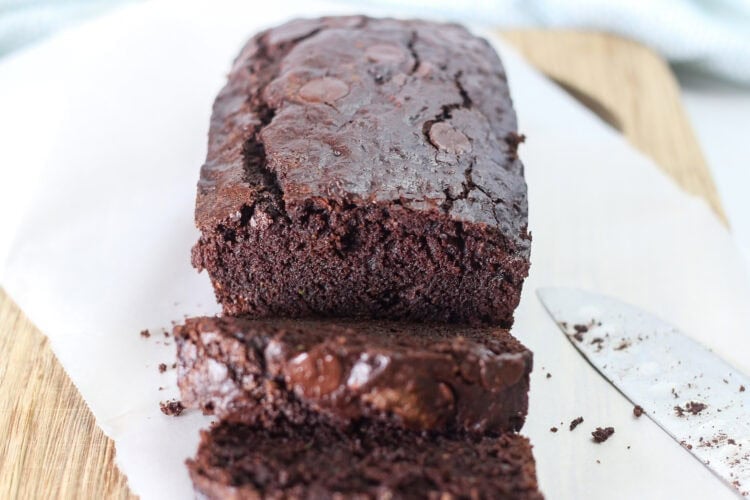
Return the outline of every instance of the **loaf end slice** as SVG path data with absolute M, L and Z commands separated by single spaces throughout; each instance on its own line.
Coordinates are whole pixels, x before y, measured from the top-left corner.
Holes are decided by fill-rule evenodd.
M 525 437 L 513 434 L 476 439 L 433 436 L 371 428 L 344 433 L 326 426 L 308 426 L 278 425 L 271 429 L 264 427 L 222 423 L 208 431 L 203 431 L 197 456 L 187 463 L 197 493 L 210 499 L 292 498 L 297 499 L 468 498 L 489 498 L 505 500 L 539 500 L 543 498 L 538 489 L 534 459 L 530 444 Z

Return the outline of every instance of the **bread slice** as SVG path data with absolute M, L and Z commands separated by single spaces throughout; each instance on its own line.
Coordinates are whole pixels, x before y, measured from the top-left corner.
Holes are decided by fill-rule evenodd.
M 491 328 L 375 321 L 335 320 L 252 320 L 227 317 L 190 318 L 173 329 L 178 351 L 178 382 L 185 407 L 196 408 L 230 422 L 253 423 L 259 420 L 269 421 L 282 417 L 298 424 L 326 421 L 344 427 L 366 420 L 384 422 L 394 427 L 442 432 L 451 431 L 490 434 L 519 430 L 523 424 L 528 406 L 529 374 L 532 368 L 532 353 L 505 330 Z
M 534 460 L 528 439 L 516 434 L 481 438 L 434 436 L 373 426 L 342 432 L 326 425 L 300 426 L 288 423 L 276 424 L 272 428 L 222 423 L 203 433 L 196 457 L 187 463 L 198 496 L 213 499 L 418 499 L 492 499 L 535 500 L 543 498 L 538 489 Z

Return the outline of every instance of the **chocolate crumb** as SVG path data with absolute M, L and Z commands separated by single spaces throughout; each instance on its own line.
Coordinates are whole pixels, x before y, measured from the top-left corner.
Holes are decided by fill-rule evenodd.
M 597 427 L 596 430 L 591 433 L 593 437 L 593 441 L 596 443 L 602 443 L 609 439 L 615 432 L 614 427 L 607 427 L 605 428 Z
M 584 417 L 580 416 L 571 421 L 569 425 L 569 430 L 572 431 L 585 420 L 582 418 Z
M 616 350 L 622 350 L 627 349 L 631 345 L 629 341 L 625 340 L 623 340 L 618 346 L 613 349 Z
M 578 342 L 582 342 L 583 338 L 583 334 L 588 332 L 589 328 L 587 325 L 581 324 L 572 325 L 575 332 L 573 336 Z
M 170 401 L 166 402 L 160 402 L 160 409 L 165 415 L 172 416 L 178 416 L 182 413 L 185 408 L 181 402 L 182 401 Z
M 685 410 L 693 414 L 694 415 L 696 415 L 703 411 L 707 406 L 706 404 L 698 402 L 696 402 L 690 401 L 692 402 L 688 402 L 685 406 Z
M 145 329 L 140 332 L 140 336 L 144 338 L 149 338 L 151 335 L 150 331 L 147 329 Z
M 558 428 L 556 427 L 551 427 L 550 430 L 551 432 L 556 433 L 558 430 Z
M 160 386 L 159 388 L 158 386 L 158 390 L 161 391 L 165 389 L 165 388 Z
M 696 415 L 700 413 L 707 408 L 706 404 L 698 402 L 691 401 L 686 403 L 685 407 L 675 406 L 674 409 L 678 417 L 683 417 L 687 413 L 691 413 L 692 415 Z
M 743 385 L 742 384 L 739 388 L 739 392 L 745 392 L 745 386 Z
M 596 462 L 598 464 L 602 463 L 600 461 L 600 460 L 597 459 Z
M 177 365 L 176 361 L 175 364 L 174 362 L 171 366 L 172 369 L 176 369 Z
M 692 445 L 683 440 L 679 442 L 681 443 L 680 444 L 689 450 L 690 450 L 694 447 Z
M 160 373 L 162 373 L 166 372 L 167 368 L 167 366 L 165 363 L 161 363 L 158 365 L 158 369 Z
M 604 339 L 600 337 L 595 337 L 590 343 L 591 345 L 595 345 L 596 347 L 597 352 L 600 352 L 603 348 Z
M 519 134 L 514 132 L 510 132 L 506 137 L 505 140 L 508 145 L 510 149 L 510 158 L 515 160 L 518 156 L 517 155 L 518 146 L 526 140 L 526 136 L 523 134 Z
M 673 387 L 671 390 L 671 392 L 672 394 L 675 399 L 679 398 L 679 395 Z
M 170 333 L 169 332 L 165 330 L 163 333 L 165 337 L 168 337 L 166 338 L 170 337 Z
M 730 438 L 728 440 L 727 438 L 727 443 L 731 445 L 736 445 L 736 441 L 734 439 Z
M 628 444 L 627 449 L 630 450 L 631 448 L 630 444 L 629 446 Z
M 546 376 L 547 380 L 548 379 L 552 377 L 551 373 L 547 373 Z
M 634 416 L 637 418 L 641 417 L 643 415 L 644 411 L 642 407 L 638 405 L 636 405 L 635 407 L 634 405 L 633 412 Z

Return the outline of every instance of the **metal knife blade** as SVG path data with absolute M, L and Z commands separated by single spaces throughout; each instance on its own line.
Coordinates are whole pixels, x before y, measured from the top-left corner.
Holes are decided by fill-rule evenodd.
M 567 337 L 592 366 L 634 404 L 642 407 L 648 416 L 721 479 L 743 496 L 750 496 L 750 379 L 709 350 L 665 322 L 646 312 L 612 298 L 581 290 L 566 288 L 543 288 L 536 291 L 539 299 Z

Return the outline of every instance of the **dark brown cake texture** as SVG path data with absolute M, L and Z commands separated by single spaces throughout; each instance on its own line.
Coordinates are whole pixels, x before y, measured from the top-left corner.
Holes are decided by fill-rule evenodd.
M 249 499 L 272 498 L 321 500 L 326 499 L 505 499 L 509 500 L 542 499 L 538 489 L 534 460 L 528 440 L 520 435 L 507 434 L 497 438 L 455 438 L 443 436 L 427 436 L 412 432 L 370 427 L 344 433 L 328 426 L 295 426 L 288 423 L 271 428 L 222 423 L 208 431 L 203 431 L 196 458 L 187 462 L 189 471 L 197 491 L 209 499 Z
M 300 424 L 328 420 L 347 427 L 362 420 L 378 420 L 396 427 L 424 430 L 469 432 L 481 434 L 520 430 L 528 409 L 529 374 L 532 368 L 532 353 L 505 331 L 497 328 L 368 321 L 324 320 L 249 320 L 225 317 L 189 319 L 174 329 L 179 358 L 178 379 L 183 405 L 216 415 L 223 420 L 248 423 L 281 417 Z
M 456 322 L 484 322 L 510 327 L 529 266 L 530 237 L 527 231 L 527 197 L 522 165 L 515 153 L 520 137 L 503 67 L 490 45 L 458 25 L 359 17 L 341 17 L 294 21 L 258 34 L 241 50 L 213 107 L 207 158 L 200 172 L 195 218 L 202 235 L 193 250 L 193 266 L 207 270 L 226 315 L 251 314 L 258 317 L 336 316 Z

